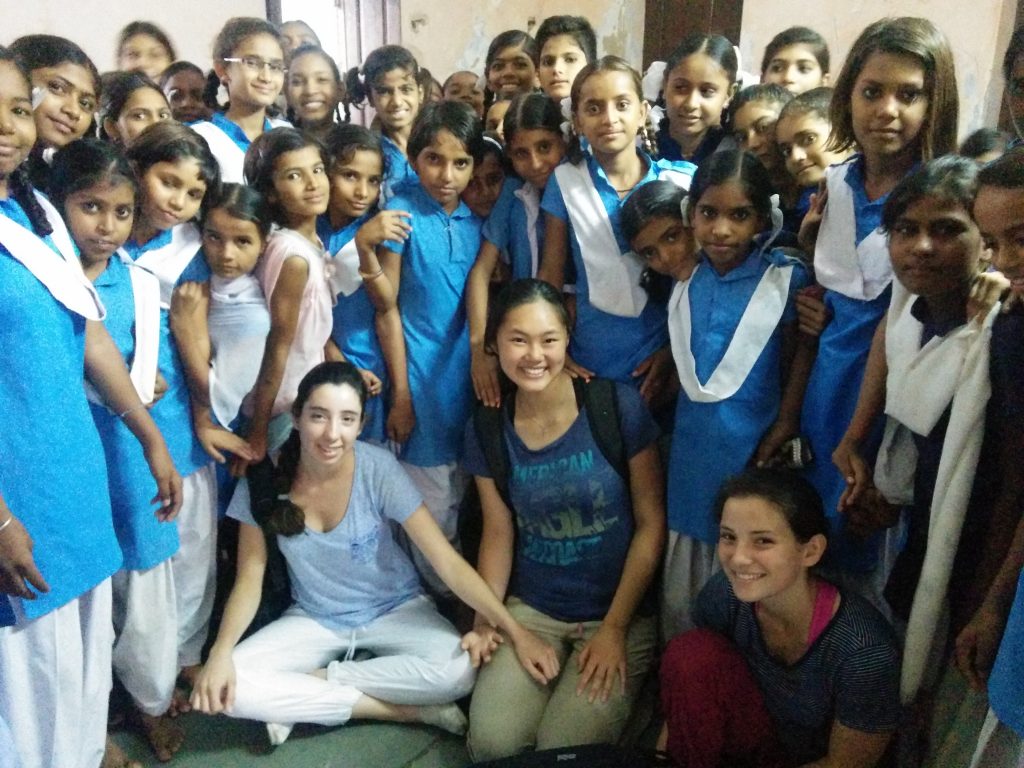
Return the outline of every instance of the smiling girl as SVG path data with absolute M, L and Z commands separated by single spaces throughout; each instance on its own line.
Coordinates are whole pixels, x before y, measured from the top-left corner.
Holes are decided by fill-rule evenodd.
M 243 175 L 244 156 L 252 141 L 266 131 L 278 126 L 285 126 L 288 122 L 269 117 L 267 109 L 274 104 L 284 85 L 286 69 L 281 37 L 275 26 L 262 18 L 236 17 L 229 20 L 220 31 L 213 45 L 213 70 L 210 76 L 226 88 L 229 100 L 223 112 L 215 112 L 209 121 L 196 123 L 193 127 L 208 143 L 219 164 L 222 178 L 225 182 L 240 183 L 246 181 Z
M 289 120 L 297 127 L 323 140 L 331 126 L 341 120 L 338 108 L 344 92 L 340 72 L 334 59 L 316 45 L 302 45 L 290 54 L 284 90 L 288 105 Z
M 125 148 L 146 128 L 156 122 L 172 119 L 172 112 L 165 96 L 155 82 L 139 72 L 116 72 L 104 76 L 104 88 L 99 110 L 100 138 L 106 138 Z

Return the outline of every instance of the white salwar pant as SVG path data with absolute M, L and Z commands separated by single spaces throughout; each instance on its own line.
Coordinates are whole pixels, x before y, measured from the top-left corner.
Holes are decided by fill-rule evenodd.
M 717 554 L 717 546 L 674 531 L 669 531 L 665 548 L 661 608 L 661 628 L 663 646 L 676 635 L 694 628 L 691 613 L 697 597 L 705 584 L 721 567 Z
M 105 749 L 108 699 L 111 687 L 111 652 L 113 637 L 111 614 L 111 588 L 109 578 L 80 597 L 37 619 L 27 621 L 14 600 L 17 623 L 13 626 L 0 628 L 0 718 L 7 724 L 23 768 L 95 768 L 101 764 Z
M 113 621 L 116 637 L 113 648 L 113 669 L 139 710 L 147 715 L 156 716 L 164 714 L 169 708 L 178 671 L 177 610 L 171 560 L 167 559 L 146 571 L 120 570 L 112 578 L 113 600 Z
M 176 519 L 179 533 L 179 550 L 171 559 L 177 608 L 178 667 L 184 667 L 200 664 L 202 649 L 206 641 L 215 594 L 217 512 L 217 487 L 214 467 L 212 463 L 183 478 L 182 506 Z
M 1024 768 L 1024 741 L 1010 727 L 999 721 L 994 711 L 990 708 L 987 713 L 971 763 L 969 768 Z
M 461 637 L 450 623 L 439 615 L 431 599 L 420 595 L 363 627 L 344 630 L 329 629 L 294 606 L 284 616 L 240 643 L 233 654 L 236 677 L 236 695 L 230 716 L 280 724 L 309 723 L 336 725 L 347 722 L 358 699 L 365 694 L 390 703 L 405 705 L 448 704 L 469 693 L 476 678 L 468 654 L 460 648 Z M 374 658 L 356 661 L 351 659 L 356 650 L 373 652 Z M 309 673 L 327 667 L 328 679 L 324 680 Z
M 460 507 L 470 478 L 457 462 L 431 467 L 422 467 L 400 462 L 423 499 L 425 505 L 447 539 L 457 551 L 461 551 L 459 541 L 458 528 Z M 432 594 L 441 597 L 452 597 L 452 592 L 436 573 L 424 555 L 407 538 L 403 538 L 418 571 Z

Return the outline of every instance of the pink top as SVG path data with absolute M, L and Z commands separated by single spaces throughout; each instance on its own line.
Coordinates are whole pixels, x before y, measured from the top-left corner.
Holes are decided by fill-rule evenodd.
M 835 601 L 838 590 L 832 583 L 825 581 L 819 581 L 819 586 L 817 592 L 808 635 L 807 644 L 809 648 L 826 628 L 833 617 Z
M 275 228 L 269 236 L 266 248 L 256 268 L 255 273 L 269 304 L 282 267 L 287 258 L 297 256 L 306 260 L 309 266 L 309 273 L 300 304 L 295 335 L 290 348 L 281 384 L 273 405 L 271 417 L 289 410 L 296 397 L 299 382 L 310 369 L 325 360 L 324 348 L 331 335 L 333 321 L 332 312 L 334 297 L 327 280 L 325 259 L 327 252 L 293 230 L 285 228 Z

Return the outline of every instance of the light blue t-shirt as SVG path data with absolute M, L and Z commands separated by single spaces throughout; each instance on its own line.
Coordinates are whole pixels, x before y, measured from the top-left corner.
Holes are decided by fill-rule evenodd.
M 358 440 L 354 445 L 355 459 L 354 477 L 347 509 L 341 521 L 329 532 L 316 532 L 307 527 L 302 533 L 289 537 L 277 536 L 278 545 L 287 563 L 293 601 L 307 614 L 330 629 L 348 629 L 363 626 L 422 593 L 419 576 L 409 557 L 396 540 L 393 523 L 402 524 L 423 502 L 411 480 L 389 451 Z M 251 513 L 248 483 L 241 480 L 228 509 L 228 516 L 246 525 L 257 525 Z
M 105 580 L 121 566 L 122 556 L 113 527 L 103 450 L 83 389 L 86 320 L 59 303 L 39 279 L 0 245 L 0 489 L 6 504 L 24 526 L 34 542 L 33 558 L 51 590 L 29 601 L 0 596 L 0 627 L 15 623 L 9 600 L 18 600 L 27 619 L 36 619 L 75 599 Z M 27 215 L 15 201 L 0 199 L 0 214 L 31 230 Z
M 386 173 L 381 192 L 381 203 L 386 202 L 402 191 L 403 187 L 408 184 L 418 184 L 418 176 L 404 153 L 397 144 L 382 133 L 380 137 L 385 164 Z
M 157 487 L 139 442 L 120 418 L 103 405 L 90 403 L 91 412 L 102 441 L 108 469 L 110 496 L 115 528 L 124 559 L 123 568 L 130 570 L 147 570 L 176 553 L 179 545 L 177 525 L 172 522 L 161 522 L 155 515 L 158 506 L 150 501 L 157 495 Z M 131 365 L 135 352 L 135 304 L 129 268 L 115 255 L 110 259 L 107 269 L 93 282 L 107 311 L 104 323 L 127 366 Z
M 555 173 L 548 179 L 540 209 L 566 222 L 569 233 L 569 244 L 576 275 L 577 314 L 569 350 L 575 362 L 589 369 L 599 376 L 624 383 L 640 384 L 631 374 L 641 362 L 668 343 L 666 306 L 649 300 L 640 316 L 635 318 L 612 315 L 596 308 L 590 303 L 588 280 L 579 244 Z M 592 155 L 586 152 L 585 161 L 592 180 L 603 204 L 621 253 L 626 254 L 630 249 L 621 228 L 621 209 L 629 195 L 621 199 Z M 648 171 L 631 192 L 667 171 L 692 175 L 695 165 L 685 161 L 654 160 L 640 153 Z
M 401 274 L 398 300 L 405 340 L 409 383 L 416 420 L 412 434 L 402 449 L 401 460 L 417 466 L 430 467 L 452 463 L 460 458 L 463 445 L 463 430 L 469 415 L 472 398 L 469 339 L 464 296 L 468 277 L 480 246 L 481 222 L 462 201 L 451 215 L 419 185 L 405 185 L 400 194 L 387 203 L 386 208 L 409 211 L 413 230 L 405 243 L 385 242 L 382 247 L 401 255 Z

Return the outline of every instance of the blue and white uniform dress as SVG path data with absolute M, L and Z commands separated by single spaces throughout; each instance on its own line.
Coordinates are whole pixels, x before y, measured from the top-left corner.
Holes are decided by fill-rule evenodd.
M 243 171 L 245 154 L 251 142 L 240 126 L 228 119 L 223 112 L 215 112 L 209 121 L 201 121 L 188 125 L 206 140 L 220 167 L 222 182 L 227 183 L 245 183 Z M 264 118 L 264 132 L 279 127 L 291 127 L 288 121 L 276 118 Z
M 177 347 L 169 327 L 169 309 L 174 287 L 182 273 L 194 259 L 200 248 L 202 235 L 193 223 L 183 223 L 161 232 L 143 245 L 131 241 L 124 246 L 125 252 L 139 265 L 156 275 L 160 284 L 160 341 L 159 370 L 167 384 L 167 390 L 152 408 L 151 413 L 165 439 L 173 461 L 183 481 L 183 503 L 178 515 L 179 549 L 172 562 L 178 611 L 179 667 L 199 664 L 213 603 L 216 540 L 217 486 L 213 462 L 202 447 L 193 430 L 189 390 Z
M 105 747 L 107 703 L 111 682 L 112 634 L 110 576 L 121 566 L 122 556 L 113 525 L 103 450 L 83 389 L 86 320 L 103 320 L 104 309 L 93 287 L 84 276 L 72 242 L 57 211 L 37 193 L 55 232 L 43 240 L 36 235 L 24 210 L 11 197 L 0 201 L 0 391 L 0 457 L 0 495 L 34 541 L 33 560 L 51 589 L 30 601 L 0 595 L 0 720 L 6 722 L 23 768 L 61 766 L 92 768 L 100 763 Z
M 540 208 L 540 203 L 543 192 L 528 182 L 513 178 L 507 178 L 498 199 L 483 226 L 483 238 L 494 245 L 510 268 L 512 280 L 536 277 L 544 242 L 544 220 Z
M 665 307 L 648 300 L 646 291 L 639 285 L 643 266 L 638 256 L 631 253 L 620 227 L 620 214 L 623 203 L 593 156 L 588 153 L 579 164 L 564 163 L 556 168 L 545 187 L 541 209 L 566 222 L 569 230 L 569 245 L 576 273 L 577 311 L 569 352 L 575 362 L 603 378 L 640 385 L 631 374 L 641 362 L 668 343 Z M 685 162 L 655 161 L 645 155 L 641 157 L 647 168 L 646 173 L 636 187 L 658 178 L 668 178 L 688 190 L 694 166 Z
M 159 506 L 151 502 L 158 492 L 140 443 L 117 415 L 100 402 L 91 402 L 92 415 L 100 434 L 107 461 L 110 493 L 115 528 L 124 558 L 123 567 L 112 577 L 115 638 L 112 666 L 137 707 L 147 715 L 160 716 L 169 708 L 177 674 L 177 614 L 171 558 L 179 548 L 177 524 L 158 520 L 155 513 Z M 108 312 L 104 323 L 128 368 L 139 397 L 146 404 L 153 402 L 160 338 L 160 291 L 158 278 L 132 262 L 125 252 L 117 252 L 94 284 Z
M 416 420 L 414 429 L 398 455 L 449 541 L 457 545 L 458 511 L 468 480 L 460 465 L 463 446 L 463 431 L 470 414 L 472 399 L 469 338 L 465 304 L 465 285 L 480 245 L 481 222 L 462 201 L 450 215 L 419 184 L 406 186 L 384 207 L 410 212 L 413 230 L 405 242 L 386 242 L 382 246 L 401 256 L 401 272 L 398 299 L 405 343 L 409 384 Z M 440 594 L 450 592 L 415 547 L 411 555 L 429 585 Z
M 881 534 L 864 541 L 846 532 L 844 521 L 837 511 L 838 501 L 847 483 L 830 459 L 852 418 L 860 390 L 873 335 L 890 303 L 892 271 L 886 236 L 879 228 L 886 196 L 869 202 L 864 188 L 863 159 L 858 155 L 843 164 L 831 167 L 825 172 L 829 197 L 815 247 L 814 264 L 816 280 L 826 289 L 824 301 L 831 317 L 819 340 L 818 352 L 805 393 L 801 417 L 801 431 L 809 440 L 815 459 L 804 472 L 822 497 L 831 528 L 825 563 L 830 576 L 863 593 L 876 605 L 887 575 L 880 566 Z M 863 447 L 867 462 L 872 463 L 881 437 L 881 419 L 874 434 Z
M 810 280 L 801 262 L 770 246 L 771 235 L 760 235 L 746 260 L 724 275 L 718 273 L 703 254 L 690 279 L 676 284 L 669 302 L 669 327 L 673 355 L 683 389 L 677 402 L 669 465 L 667 507 L 670 539 L 666 548 L 663 619 L 665 638 L 692 627 L 690 616 L 692 604 L 709 577 L 719 568 L 715 551 L 719 531 L 713 509 L 718 490 L 724 480 L 747 466 L 762 438 L 778 417 L 782 394 L 782 344 L 784 327 L 795 322 L 795 294 Z
M 385 442 L 386 405 L 389 395 L 387 369 L 376 331 L 376 311 L 364 287 L 359 271 L 359 259 L 355 244 L 355 236 L 359 228 L 374 215 L 374 211 L 365 214 L 339 230 L 333 232 L 327 215 L 320 216 L 317 225 L 318 235 L 330 255 L 328 281 L 336 298 L 333 310 L 332 338 L 346 358 L 359 368 L 371 371 L 383 382 L 380 395 L 368 399 L 365 408 L 365 422 L 359 438 L 380 444 Z

